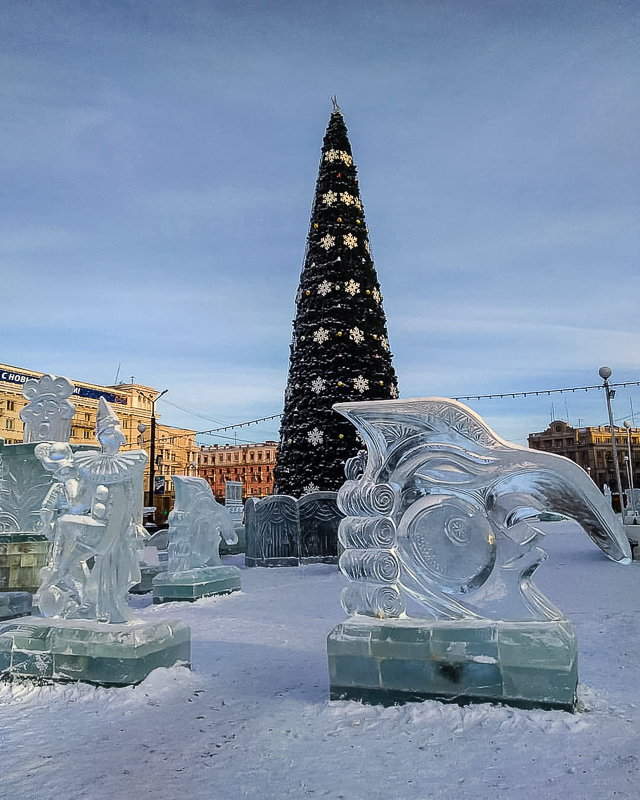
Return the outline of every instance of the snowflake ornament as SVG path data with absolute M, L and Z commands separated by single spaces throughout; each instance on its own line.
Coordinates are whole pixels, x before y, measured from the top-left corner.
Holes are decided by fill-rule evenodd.
M 320 245 L 327 251 L 335 244 L 335 237 L 327 233 L 320 241 Z
M 319 394 L 324 390 L 326 383 L 325 379 L 319 377 L 314 379 L 311 384 L 311 388 L 314 393 Z
M 323 432 L 316 427 L 315 427 L 310 431 L 308 432 L 307 437 L 308 441 L 314 446 L 317 446 L 323 443 Z
M 334 149 L 329 149 L 325 154 L 324 159 L 327 161 L 332 162 L 338 159 L 339 157 L 339 151 L 338 151 Z
M 369 386 L 369 381 L 360 374 L 354 381 L 353 385 L 355 390 L 359 392 L 359 393 L 363 393 L 368 390 Z
M 353 297 L 360 292 L 360 284 L 351 279 L 345 283 L 345 291 Z
M 374 288 L 371 293 L 373 298 L 378 305 L 381 303 L 381 298 L 382 300 L 381 294 L 377 288 Z
M 325 204 L 329 206 L 333 205 L 337 200 L 337 194 L 331 190 L 326 193 L 322 195 L 322 199 Z
M 313 482 L 311 482 L 304 486 L 303 489 L 304 494 L 307 494 L 320 491 L 320 489 L 318 485 Z
M 318 294 L 324 297 L 332 291 L 332 285 L 329 281 L 325 280 L 319 284 L 318 289 Z
M 363 333 L 357 326 L 349 330 L 350 337 L 356 344 L 360 344 L 365 338 Z
M 369 241 L 367 240 L 365 240 L 364 246 L 366 251 L 369 255 L 371 254 L 371 250 Z
M 390 396 L 395 399 L 397 399 L 399 395 L 397 386 L 393 384 L 390 388 Z
M 383 336 L 381 337 L 380 338 L 380 343 L 382 347 L 385 351 L 389 351 L 389 343 L 387 338 Z
M 354 205 L 361 211 L 362 211 L 362 203 L 360 199 L 361 198 L 355 197 L 353 203 L 354 201 Z
M 350 166 L 353 162 L 353 160 L 352 156 L 344 151 L 339 151 L 339 156 L 342 161 L 346 166 Z
M 313 336 L 313 340 L 317 343 L 322 344 L 329 339 L 329 331 L 320 326 L 315 332 Z
M 348 206 L 353 205 L 354 203 L 354 198 L 347 192 L 343 192 L 340 194 L 340 198 L 341 202 Z
M 355 248 L 357 245 L 357 238 L 351 233 L 344 235 L 343 238 L 344 244 L 351 249 Z

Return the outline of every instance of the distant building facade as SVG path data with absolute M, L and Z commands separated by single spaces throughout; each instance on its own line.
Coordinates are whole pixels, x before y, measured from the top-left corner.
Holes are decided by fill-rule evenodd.
M 198 475 L 208 481 L 218 502 L 224 502 L 226 481 L 241 481 L 243 486 L 242 496 L 244 501 L 249 496 L 264 497 L 273 493 L 273 471 L 276 459 L 277 441 L 268 441 L 261 444 L 200 446 L 198 453 Z
M 76 389 L 70 400 L 75 404 L 76 412 L 71 424 L 70 443 L 97 444 L 94 434 L 99 397 L 103 396 L 109 402 L 120 419 L 122 429 L 127 441 L 123 449 L 143 448 L 149 452 L 152 400 L 159 392 L 154 388 L 132 383 L 104 386 L 71 379 Z M 197 464 L 197 450 L 194 431 L 170 427 L 156 422 L 156 484 L 163 482 L 157 480 L 158 476 L 164 476 L 164 489 L 157 493 L 154 502 L 159 511 L 160 517 L 164 518 L 173 505 L 173 487 L 169 475 L 174 474 L 196 474 Z M 27 380 L 40 378 L 44 373 L 25 368 L 12 366 L 0 363 L 0 437 L 9 445 L 23 442 L 23 424 L 19 416 L 20 410 L 28 403 L 22 393 L 22 387 Z M 147 463 L 144 486 L 147 495 L 149 482 L 149 466 Z M 138 425 L 146 427 L 142 433 Z
M 556 420 L 550 423 L 549 428 L 542 432 L 529 434 L 528 438 L 529 448 L 551 452 L 568 457 L 588 472 L 596 484 L 601 490 L 606 483 L 613 492 L 617 492 L 616 479 L 611 443 L 611 434 L 608 426 L 586 427 L 574 428 L 564 421 Z M 628 455 L 628 437 L 626 428 L 615 426 L 615 437 L 623 491 L 629 487 L 626 456 Z M 640 428 L 629 428 L 631 443 L 631 465 L 634 486 L 640 489 Z

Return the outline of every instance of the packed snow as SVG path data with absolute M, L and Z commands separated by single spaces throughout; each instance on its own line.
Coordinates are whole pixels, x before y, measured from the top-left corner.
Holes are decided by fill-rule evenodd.
M 431 798 L 635 798 L 640 796 L 639 588 L 640 565 L 621 566 L 607 560 L 575 524 L 564 522 L 545 524 L 548 557 L 536 574 L 537 584 L 567 614 L 578 634 L 580 677 L 578 713 L 520 710 L 487 704 L 460 707 L 431 701 L 387 708 L 351 702 L 329 702 L 325 636 L 345 617 L 338 599 L 346 580 L 333 565 L 272 569 L 245 569 L 241 555 L 224 560 L 242 567 L 242 592 L 195 602 L 152 606 L 150 596 L 130 597 L 144 620 L 183 619 L 192 630 L 192 671 L 185 667 L 157 670 L 137 687 L 105 688 L 84 684 L 44 685 L 16 681 L 0 683 L 0 796 L 16 800 L 153 798 L 157 800 L 234 800 L 238 798 L 330 798 L 334 800 L 409 800 Z

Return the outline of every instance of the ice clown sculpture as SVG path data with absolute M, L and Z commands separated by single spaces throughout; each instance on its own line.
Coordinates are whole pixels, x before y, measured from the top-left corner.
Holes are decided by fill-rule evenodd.
M 135 617 L 127 602 L 127 590 L 140 579 L 138 552 L 145 534 L 139 522 L 141 515 L 144 466 L 148 456 L 141 450 L 119 452 L 125 441 L 117 416 L 101 396 L 97 413 L 96 436 L 101 446 L 100 450 L 73 451 L 67 443 L 53 441 L 36 444 L 34 454 L 55 480 L 45 498 L 41 515 L 44 528 L 51 541 L 48 563 L 41 571 L 41 583 L 35 598 L 43 617 L 30 617 L 0 626 L 0 672 L 23 677 L 59 680 L 79 680 L 96 683 L 122 685 L 138 683 L 154 669 L 190 661 L 190 630 L 180 622 L 145 623 Z
M 337 496 L 344 515 L 338 535 L 344 548 L 339 567 L 351 582 L 342 592 L 342 606 L 352 617 L 328 637 L 332 697 L 371 697 L 408 696 L 477 699 L 567 708 L 573 706 L 577 676 L 575 637 L 568 621 L 535 586 L 531 576 L 545 555 L 537 545 L 542 536 L 535 519 L 541 511 L 557 511 L 575 519 L 610 559 L 627 564 L 630 558 L 629 544 L 614 514 L 584 470 L 566 458 L 521 447 L 502 440 L 471 410 L 459 403 L 442 397 L 338 404 L 334 408 L 355 424 L 368 449 L 346 463 L 347 480 Z
M 204 478 L 172 475 L 176 496 L 175 506 L 169 517 L 169 539 L 167 571 L 159 574 L 153 579 L 153 593 L 154 603 L 182 600 L 192 601 L 204 596 L 226 593 L 240 589 L 240 571 L 237 567 L 222 564 L 219 553 L 221 536 L 228 545 L 236 544 L 238 539 L 231 516 L 226 509 L 215 501 L 210 485 Z
M 62 443 L 42 443 L 36 446 L 35 455 L 56 480 L 45 500 L 42 516 L 51 533 L 52 545 L 49 562 L 41 573 L 41 584 L 34 600 L 45 616 L 97 619 L 104 622 L 121 623 L 134 618 L 126 600 L 129 587 L 140 580 L 138 553 L 144 534 L 138 522 L 142 490 L 143 472 L 147 457 L 143 450 L 119 452 L 121 446 L 126 443 L 118 418 L 101 396 L 97 416 L 96 435 L 102 450 L 72 453 L 70 446 Z M 94 562 L 90 569 L 87 563 L 90 559 Z

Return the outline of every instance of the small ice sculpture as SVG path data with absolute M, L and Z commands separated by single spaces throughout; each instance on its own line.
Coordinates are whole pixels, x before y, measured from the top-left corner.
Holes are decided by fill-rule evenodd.
M 333 407 L 356 425 L 368 448 L 346 463 L 347 480 L 338 493 L 338 506 L 346 516 L 340 524 L 339 539 L 344 548 L 339 567 L 351 582 L 342 592 L 342 605 L 351 618 L 334 629 L 328 640 L 332 698 L 393 700 L 395 696 L 475 700 L 479 699 L 562 708 L 573 708 L 577 678 L 577 644 L 570 624 L 533 583 L 532 574 L 546 554 L 537 546 L 543 535 L 536 522 L 541 511 L 556 511 L 575 519 L 610 559 L 628 564 L 631 553 L 619 521 L 585 471 L 573 462 L 561 456 L 520 447 L 500 439 L 470 408 L 442 397 L 339 404 Z
M 237 537 L 230 514 L 225 508 L 216 502 L 208 482 L 204 478 L 173 475 L 172 480 L 174 484 L 176 499 L 174 509 L 169 516 L 169 539 L 167 572 L 185 572 L 189 570 L 222 564 L 219 553 L 221 537 L 230 545 L 237 543 Z
M 71 421 L 75 413 L 75 407 L 67 398 L 73 394 L 74 384 L 65 377 L 58 377 L 50 374 L 46 374 L 38 379 L 31 379 L 25 382 L 23 389 L 23 395 L 30 402 L 21 410 L 19 415 L 24 424 L 23 443 L 48 441 L 69 442 Z
M 121 445 L 126 443 L 118 419 L 104 398 L 100 398 L 97 418 L 96 435 L 101 445 L 101 451 L 86 451 L 73 453 L 68 445 L 52 443 L 37 445 L 35 453 L 56 481 L 45 500 L 42 516 L 52 542 L 49 563 L 41 572 L 41 584 L 35 599 L 44 616 L 93 619 L 118 624 L 133 618 L 126 600 L 128 587 L 141 580 L 137 552 L 143 534 L 137 522 L 137 510 L 142 492 L 143 471 L 147 456 L 142 450 L 119 452 Z
M 219 552 L 221 537 L 230 545 L 237 543 L 238 539 L 231 516 L 225 508 L 216 502 L 208 482 L 204 478 L 172 475 L 176 496 L 174 509 L 169 516 L 169 540 L 167 570 L 157 575 L 152 581 L 154 603 L 185 600 L 192 601 L 204 596 L 227 593 L 240 588 L 240 569 L 222 564 Z

